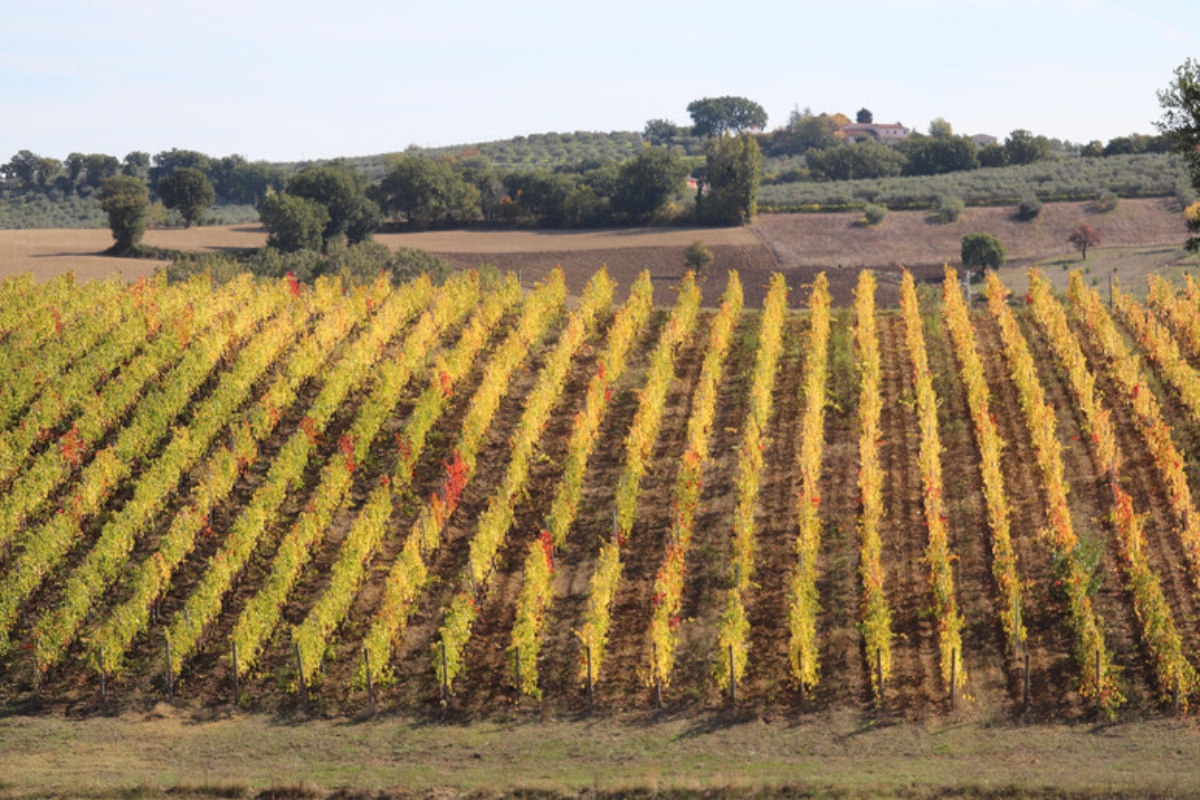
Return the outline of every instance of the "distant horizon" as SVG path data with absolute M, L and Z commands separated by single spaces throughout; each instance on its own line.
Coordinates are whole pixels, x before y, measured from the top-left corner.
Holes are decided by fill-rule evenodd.
M 276 162 L 354 158 L 420 148 L 455 147 L 550 132 L 641 131 L 650 118 L 690 124 L 686 104 L 705 96 L 740 95 L 760 103 L 769 115 L 768 130 L 782 126 L 793 107 L 853 116 L 864 106 L 881 122 L 899 122 L 921 133 L 938 116 L 948 119 L 957 133 L 1004 137 L 1017 128 L 1079 144 L 1153 130 L 1160 113 L 1156 96 L 1187 57 L 1200 55 L 1200 5 L 1160 0 L 867 0 L 835 5 L 805 1 L 734 11 L 714 1 L 640 3 L 627 0 L 567 4 L 530 0 L 504 5 L 468 0 L 454 6 L 345 0 L 332 15 L 328 5 L 310 0 L 187 0 L 160 6 L 121 0 L 47 0 L 6 9 L 0 37 L 0 159 L 24 149 L 61 159 L 71 152 L 154 153 L 176 148 Z

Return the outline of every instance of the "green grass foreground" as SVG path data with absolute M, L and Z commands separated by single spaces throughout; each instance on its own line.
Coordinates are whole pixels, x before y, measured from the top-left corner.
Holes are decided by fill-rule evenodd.
M 447 796 L 782 796 L 1025 797 L 1192 796 L 1200 791 L 1200 730 L 1190 721 L 1167 720 L 1107 726 L 992 726 L 978 723 L 873 725 L 861 716 L 839 713 L 790 721 L 734 721 L 717 714 L 662 720 L 602 717 L 550 722 L 533 717 L 461 724 L 396 719 L 291 721 L 246 715 L 199 721 L 160 705 L 159 713 L 108 718 L 10 717 L 0 721 L 0 796 L 188 797 Z

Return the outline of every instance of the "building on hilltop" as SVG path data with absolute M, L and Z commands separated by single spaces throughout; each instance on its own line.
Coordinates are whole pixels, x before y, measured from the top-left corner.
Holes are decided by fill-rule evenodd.
M 912 132 L 901 124 L 852 123 L 839 127 L 835 132 L 835 136 L 845 141 L 852 143 L 860 139 L 868 137 L 885 144 L 895 144 L 906 140 Z

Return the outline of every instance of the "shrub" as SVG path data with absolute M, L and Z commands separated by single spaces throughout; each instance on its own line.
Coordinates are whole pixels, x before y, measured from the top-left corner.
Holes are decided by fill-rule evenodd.
M 1035 196 L 1023 198 L 1018 204 L 1016 212 L 1016 219 L 1023 221 L 1029 221 L 1034 219 L 1039 215 L 1043 205 L 1042 201 Z
M 873 227 L 881 223 L 887 215 L 887 207 L 875 204 L 868 204 L 864 209 L 864 219 L 867 225 Z
M 685 253 L 685 262 L 689 268 L 699 273 L 711 264 L 714 259 L 714 255 L 711 249 L 701 240 L 695 240 L 687 249 Z
M 452 271 L 450 264 L 444 260 L 423 250 L 402 247 L 391 257 L 388 268 L 393 282 L 397 284 L 406 282 L 422 274 L 428 274 L 435 284 L 441 284 L 448 278 Z
M 939 222 L 944 223 L 950 223 L 958 220 L 965 209 L 965 203 L 962 198 L 954 195 L 944 195 L 938 199 L 936 216 Z
M 1118 201 L 1118 197 L 1114 192 L 1106 190 L 1101 192 L 1092 204 L 1093 209 L 1098 212 L 1105 213 L 1111 212 L 1117 207 Z

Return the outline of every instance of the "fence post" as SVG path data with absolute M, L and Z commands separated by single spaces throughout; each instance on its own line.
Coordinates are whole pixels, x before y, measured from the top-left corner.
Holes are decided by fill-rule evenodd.
M 658 708 L 662 708 L 663 703 L 662 696 L 662 689 L 661 676 L 658 669 L 658 647 L 657 642 L 653 642 L 652 671 L 654 674 L 655 686 L 656 704 Z
M 592 655 L 590 645 L 585 645 L 586 664 L 587 672 L 587 694 L 589 706 L 594 705 L 594 683 L 593 678 Z
M 956 707 L 956 693 L 957 671 L 957 658 L 958 652 L 955 648 L 951 654 L 950 685 L 950 695 L 949 697 L 951 710 L 954 711 Z
M 363 647 L 364 671 L 366 678 L 366 685 L 370 712 L 374 713 L 375 708 L 375 701 L 370 661 L 369 648 Z
M 442 677 L 442 699 L 443 703 L 448 703 L 449 695 L 448 670 L 447 653 L 444 638 L 441 642 L 441 651 L 443 664 Z
M 298 676 L 298 685 L 304 710 L 307 711 L 308 701 L 308 691 L 304 675 L 301 646 L 297 640 L 294 645 Z
M 236 640 L 232 644 L 232 662 L 233 702 L 235 706 L 239 704 L 240 696 L 239 665 L 237 645 Z
M 1031 658 L 1029 650 L 1027 648 L 1024 653 L 1024 671 L 1023 694 L 1023 711 L 1027 713 L 1030 703 L 1031 665 Z
M 803 714 L 805 701 L 804 661 L 803 648 L 801 647 L 798 652 L 798 671 L 800 676 L 799 681 L 799 709 Z
M 730 704 L 731 708 L 736 707 L 737 699 L 737 691 L 735 666 L 734 645 L 730 643 L 728 652 L 730 689 Z
M 882 655 L 882 648 L 877 648 L 876 653 L 876 667 L 877 689 L 877 697 L 878 705 L 881 710 L 884 708 L 884 691 L 883 678 Z
M 166 635 L 165 640 L 166 646 L 165 650 L 166 672 L 166 687 L 168 700 L 173 699 L 174 679 L 170 637 Z
M 520 651 L 520 647 L 515 647 L 515 673 L 516 701 L 518 706 L 520 705 L 522 690 L 521 660 Z

